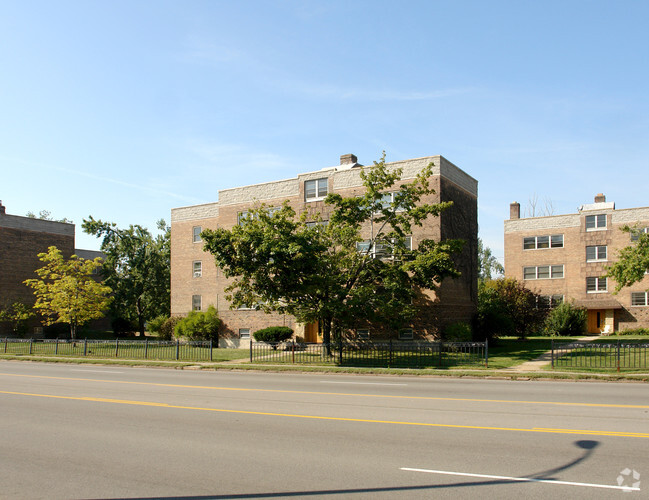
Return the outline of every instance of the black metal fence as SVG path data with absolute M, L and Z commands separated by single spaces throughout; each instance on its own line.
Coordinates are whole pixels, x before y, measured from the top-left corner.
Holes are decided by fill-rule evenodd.
M 389 341 L 387 342 L 355 343 L 339 342 L 328 344 L 311 344 L 291 342 L 271 343 L 250 343 L 250 363 L 285 364 L 326 364 L 344 366 L 367 367 L 410 368 L 466 366 L 488 366 L 488 342 L 417 342 Z
M 0 345 L 0 354 L 37 355 L 127 359 L 199 361 L 213 361 L 213 345 L 211 341 L 188 342 L 170 341 L 126 340 L 87 340 L 51 339 L 13 339 L 5 338 Z
M 592 343 L 584 342 L 556 343 L 552 340 L 552 368 L 610 368 L 619 371 L 623 369 L 636 369 L 649 368 L 649 343 L 636 343 L 622 342 L 618 340 L 616 343 Z

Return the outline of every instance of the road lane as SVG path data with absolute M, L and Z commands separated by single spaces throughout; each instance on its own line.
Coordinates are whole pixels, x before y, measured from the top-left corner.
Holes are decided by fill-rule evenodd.
M 615 432 L 648 434 L 646 385 L 473 381 L 372 377 L 324 377 L 320 375 L 181 372 L 172 370 L 124 369 L 124 373 L 77 373 L 68 366 L 0 362 L 0 423 L 6 430 L 0 446 L 0 477 L 13 477 L 13 485 L 3 484 L 0 497 L 87 498 L 200 496 L 256 498 L 271 496 L 388 498 L 473 497 L 500 498 L 566 496 L 573 498 L 610 498 L 611 491 L 565 484 L 518 484 L 502 477 L 546 479 L 574 483 L 615 485 L 620 472 L 627 467 L 649 476 L 649 440 L 641 437 L 622 437 Z M 503 428 L 531 429 L 535 426 L 594 431 L 595 434 L 491 430 L 435 425 L 464 425 L 465 421 L 478 428 L 494 422 Z M 434 475 L 403 470 L 408 468 L 472 474 L 476 477 Z M 79 400 L 85 397 L 135 401 L 139 404 Z M 6 392 L 65 396 L 71 400 L 19 395 Z M 324 382 L 363 382 L 336 388 Z M 378 420 L 428 424 L 406 425 L 367 421 Z M 401 386 L 379 385 L 396 379 Z M 339 420 L 325 420 L 305 417 L 330 417 Z M 272 412 L 299 416 L 267 415 Z

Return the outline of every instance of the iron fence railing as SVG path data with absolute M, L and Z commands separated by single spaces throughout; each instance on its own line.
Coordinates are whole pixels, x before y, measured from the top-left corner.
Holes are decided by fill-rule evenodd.
M 291 342 L 271 343 L 250 343 L 250 363 L 333 364 L 343 366 L 406 368 L 445 367 L 471 365 L 479 365 L 488 366 L 488 342 L 416 342 L 389 341 L 358 343 L 338 342 L 327 344 L 311 344 Z
M 632 343 L 619 341 L 615 343 L 595 343 L 581 342 L 559 343 L 552 341 L 551 360 L 552 368 L 608 368 L 617 370 L 649 368 L 649 343 Z
M 0 345 L 0 353 L 8 354 L 64 356 L 79 357 L 158 360 L 207 361 L 213 361 L 213 341 L 195 341 L 189 342 L 169 341 L 131 340 L 101 340 L 37 339 L 13 339 L 5 338 Z

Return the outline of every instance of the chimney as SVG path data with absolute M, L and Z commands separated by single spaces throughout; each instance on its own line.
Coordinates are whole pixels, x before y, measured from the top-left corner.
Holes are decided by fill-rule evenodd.
M 346 154 L 340 156 L 340 165 L 353 164 L 357 163 L 357 157 L 353 154 Z
M 596 203 L 602 203 L 606 202 L 606 198 L 604 194 L 602 193 L 600 193 L 595 196 L 594 201 Z
M 520 219 L 520 203 L 516 202 L 514 202 L 510 204 L 510 219 Z
M 0 202 L 0 213 L 1 215 L 5 215 L 6 213 L 6 209 L 4 205 L 3 206 L 1 199 Z

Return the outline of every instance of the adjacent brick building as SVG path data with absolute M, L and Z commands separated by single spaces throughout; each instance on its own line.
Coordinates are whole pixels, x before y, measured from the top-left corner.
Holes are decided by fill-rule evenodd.
M 611 278 L 606 278 L 607 266 L 615 262 L 618 250 L 631 244 L 631 234 L 619 230 L 626 225 L 637 225 L 646 231 L 649 226 L 649 207 L 616 210 L 614 202 L 607 202 L 604 194 L 597 194 L 593 203 L 582 205 L 575 214 L 520 218 L 520 204 L 515 202 L 510 205 L 510 219 L 504 222 L 505 262 L 505 276 L 522 281 L 527 288 L 542 295 L 542 306 L 551 306 L 561 301 L 568 300 L 588 310 L 588 333 L 609 333 L 615 331 L 649 326 L 649 275 L 643 281 L 614 294 L 615 284 Z
M 295 178 L 223 190 L 219 191 L 218 202 L 172 209 L 171 216 L 171 314 L 179 316 L 214 305 L 224 323 L 221 339 L 223 345 L 246 347 L 253 331 L 268 326 L 286 325 L 293 328 L 296 334 L 309 342 L 321 341 L 317 325 L 300 325 L 292 316 L 266 313 L 253 309 L 231 309 L 223 291 L 229 282 L 216 267 L 212 255 L 203 251 L 200 233 L 203 229 L 231 228 L 237 224 L 240 215 L 256 204 L 263 203 L 269 206 L 279 206 L 287 199 L 297 213 L 321 214 L 324 220 L 331 208 L 322 201 L 328 193 L 335 192 L 345 197 L 358 195 L 364 190 L 360 176 L 361 166 L 354 155 L 341 155 L 340 165 L 299 175 Z M 414 229 L 411 240 L 413 248 L 423 239 L 444 239 L 459 238 L 467 241 L 464 249 L 457 259 L 457 267 L 463 273 L 459 279 L 446 279 L 436 293 L 426 291 L 420 300 L 421 312 L 415 321 L 399 334 L 401 338 L 419 338 L 436 336 L 445 325 L 460 321 L 468 322 L 476 310 L 477 298 L 477 181 L 440 155 L 396 162 L 386 164 L 390 169 L 403 168 L 402 182 L 411 182 L 417 174 L 431 162 L 435 165 L 429 183 L 435 191 L 425 202 L 453 201 L 454 205 L 439 217 L 431 217 L 423 227 Z M 348 335 L 372 338 L 386 333 L 364 329 Z

